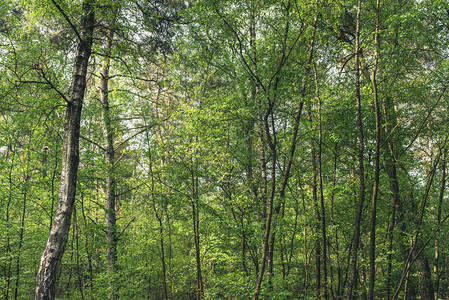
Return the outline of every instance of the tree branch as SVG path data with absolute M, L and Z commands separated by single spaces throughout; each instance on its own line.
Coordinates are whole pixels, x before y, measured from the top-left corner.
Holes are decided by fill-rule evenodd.
M 63 10 L 55 0 L 51 0 L 52 2 L 59 11 L 63 16 L 69 24 L 72 29 L 75 33 L 80 41 L 83 42 L 83 41 L 78 31 L 74 25 L 70 20 L 68 16 L 67 16 Z

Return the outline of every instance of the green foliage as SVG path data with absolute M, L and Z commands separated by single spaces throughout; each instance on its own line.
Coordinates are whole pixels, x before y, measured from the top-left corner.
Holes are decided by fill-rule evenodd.
M 354 30 L 356 1 L 158 1 L 118 1 L 115 15 L 109 1 L 97 1 L 95 7 L 98 17 L 82 121 L 77 195 L 71 230 L 58 279 L 57 297 L 61 299 L 107 299 L 112 278 L 120 299 L 190 299 L 198 297 L 198 255 L 205 299 L 252 299 L 260 265 L 265 225 L 264 200 L 269 198 L 270 179 L 274 179 L 274 222 L 273 275 L 264 274 L 261 299 L 310 299 L 323 296 L 316 287 L 319 266 L 323 285 L 323 270 L 327 267 L 326 291 L 337 299 L 346 293 L 353 240 L 355 208 L 359 192 L 357 112 L 355 90 Z M 447 217 L 446 190 L 440 207 L 441 185 L 447 180 L 442 173 L 443 154 L 447 153 L 447 37 L 448 30 L 447 1 L 387 1 L 381 4 L 378 91 L 381 107 L 381 160 L 376 235 L 376 297 L 384 299 L 398 288 L 411 245 L 425 246 L 407 276 L 407 291 L 400 287 L 400 296 L 419 297 L 423 264 L 433 267 L 437 239 L 439 252 L 438 273 L 428 274 L 432 281 L 439 275 L 440 298 L 448 297 L 447 223 L 438 224 Z M 56 206 L 61 167 L 61 142 L 63 113 L 72 73 L 74 48 L 78 38 L 68 20 L 77 27 L 81 1 L 46 1 L 33 1 L 2 1 L 0 7 L 0 182 L 0 298 L 32 298 L 35 273 Z M 366 194 L 370 200 L 374 175 L 375 125 L 371 79 L 374 60 L 375 1 L 363 1 L 361 37 L 363 51 L 361 88 L 364 134 Z M 112 169 L 105 157 L 106 141 L 100 97 L 100 74 L 104 60 L 106 30 L 111 19 L 116 17 L 117 27 L 112 47 L 109 86 L 111 129 L 114 139 L 115 161 Z M 106 176 L 112 173 L 116 180 L 118 250 L 117 271 L 108 273 L 105 210 Z M 356 295 L 364 298 L 368 287 L 370 206 L 365 202 L 362 218 Z M 303 104 L 292 168 L 284 195 L 278 196 L 289 156 L 296 112 Z M 321 171 L 324 211 L 315 203 L 314 190 L 321 194 L 316 172 Z M 318 265 L 317 250 L 327 247 L 327 266 Z M 277 153 L 273 164 L 267 134 L 271 135 Z M 320 218 L 324 216 L 327 244 L 323 245 Z M 320 169 L 312 164 L 312 152 L 321 159 Z M 394 202 L 394 179 L 398 183 L 399 202 Z M 308 64 L 311 37 L 314 33 L 314 51 Z M 319 151 L 319 128 L 322 143 Z

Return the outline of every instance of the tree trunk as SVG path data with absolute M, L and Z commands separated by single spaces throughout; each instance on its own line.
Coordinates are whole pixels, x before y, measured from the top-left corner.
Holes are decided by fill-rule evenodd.
M 82 103 L 86 86 L 86 79 L 88 63 L 90 57 L 93 37 L 94 19 L 94 13 L 91 0 L 85 0 L 83 3 L 83 14 L 80 27 L 80 36 L 81 40 L 78 43 L 74 66 L 72 79 L 66 111 L 64 129 L 62 157 L 62 166 L 57 208 L 55 214 L 51 231 L 41 258 L 40 264 L 36 279 L 35 299 L 55 299 L 55 293 L 56 275 L 63 255 L 68 237 L 70 226 L 72 213 L 75 201 L 77 174 L 79 162 L 79 146 L 80 124 L 82 107 Z
M 196 296 L 198 300 L 203 298 L 204 296 L 203 283 L 201 265 L 200 245 L 199 222 L 199 206 L 198 183 L 198 178 L 195 174 L 194 170 L 191 170 L 192 192 L 192 197 L 191 201 L 192 205 L 192 218 L 194 235 L 195 253 L 196 260 L 197 282 L 197 294 Z M 197 167 L 195 161 L 195 168 Z
M 322 168 L 322 147 L 323 143 L 322 124 L 322 119 L 321 106 L 322 108 L 321 98 L 319 93 L 318 76 L 315 61 L 313 65 L 315 86 L 316 99 L 318 103 L 318 158 L 318 179 L 320 195 L 320 206 L 321 214 L 320 223 L 321 227 L 322 247 L 322 257 L 323 275 L 322 286 L 321 288 L 323 293 L 324 299 L 328 299 L 328 291 L 327 286 L 328 278 L 327 267 L 328 269 L 327 246 L 326 216 L 325 204 L 324 199 L 324 192 Z
M 271 251 L 269 246 L 271 233 L 271 228 L 273 220 L 280 211 L 282 204 L 290 173 L 296 148 L 297 138 L 302 111 L 304 102 L 303 101 L 305 95 L 306 81 L 304 80 L 302 85 L 301 96 L 301 100 L 296 111 L 293 130 L 288 154 L 286 167 L 284 172 L 283 179 L 277 194 L 278 203 L 274 208 L 274 200 L 276 191 L 276 175 L 277 149 L 277 141 L 274 120 L 274 115 L 273 111 L 275 103 L 275 96 L 268 98 L 268 107 L 264 117 L 265 132 L 267 140 L 271 153 L 271 163 L 272 167 L 271 171 L 270 194 L 268 200 L 265 231 L 263 241 L 261 262 L 257 279 L 255 290 L 253 296 L 253 300 L 258 300 L 260 292 L 266 262 L 274 260 L 270 253 L 273 253 L 274 243 L 273 237 Z M 280 62 L 277 68 L 276 74 L 279 74 L 287 57 L 286 49 L 287 43 L 287 39 L 289 32 L 289 23 L 287 23 L 285 28 L 284 39 L 283 43 L 285 48 L 281 56 Z M 314 29 L 309 44 L 309 49 L 308 66 L 312 60 L 317 20 L 315 16 Z M 272 89 L 273 95 L 276 95 L 280 77 L 276 76 Z M 290 0 L 285 7 L 288 15 L 290 12 Z M 271 272 L 268 276 L 272 276 Z
M 312 176 L 312 199 L 315 215 L 315 230 L 320 233 L 320 224 L 321 216 L 320 211 L 318 206 L 318 202 L 317 185 L 318 187 L 317 178 L 317 162 L 313 134 L 310 139 L 311 147 Z M 316 293 L 315 298 L 320 300 L 321 296 L 321 261 L 322 255 L 320 239 L 318 233 L 315 238 L 315 263 L 316 267 L 315 280 L 315 285 Z M 310 125 L 310 130 L 313 132 L 312 118 L 311 113 L 311 107 L 309 107 L 309 111 L 308 118 Z
M 420 295 L 420 299 L 430 299 L 434 298 L 434 290 L 431 275 L 430 267 L 428 258 L 422 252 L 418 253 L 423 246 L 421 242 L 418 242 L 419 247 L 414 247 L 414 254 L 416 258 L 416 263 L 418 270 L 419 291 Z
M 336 281 L 337 286 L 336 291 L 333 287 L 332 282 L 334 282 L 331 275 L 330 282 L 331 280 L 331 287 L 332 297 L 340 299 L 343 296 L 341 295 L 342 291 L 341 287 L 342 285 L 342 269 L 341 264 L 342 266 L 339 248 L 339 233 L 338 226 L 335 226 L 334 234 L 335 238 L 334 249 L 335 247 L 335 255 L 337 263 L 337 283 Z M 338 153 L 338 144 L 335 142 L 333 166 L 332 190 L 330 196 L 331 200 L 330 219 L 333 225 L 337 224 L 335 221 L 334 210 L 335 192 L 337 171 Z M 331 263 L 331 274 L 333 269 Z M 332 253 L 329 253 L 330 258 Z M 332 248 L 330 246 L 330 251 Z
M 25 223 L 26 209 L 27 205 L 28 187 L 29 183 L 28 166 L 27 166 L 25 170 L 24 179 L 24 183 L 23 204 L 22 209 L 21 224 L 19 238 L 19 244 L 17 252 L 16 271 L 16 278 L 14 295 L 14 299 L 18 299 L 19 282 L 20 276 L 20 261 L 23 243 L 24 233 Z
M 356 78 L 355 82 L 357 109 L 357 123 L 359 142 L 359 151 L 358 155 L 359 165 L 359 200 L 357 205 L 354 226 L 353 243 L 352 247 L 351 264 L 349 283 L 348 282 L 347 299 L 349 300 L 353 300 L 353 290 L 355 289 L 357 277 L 357 257 L 360 238 L 360 231 L 362 215 L 363 205 L 365 197 L 364 166 L 364 141 L 361 104 L 360 77 L 360 24 L 361 4 L 361 0 L 358 0 L 356 23 L 356 42 L 355 49 L 356 53 L 355 58 L 355 74 Z
M 373 65 L 371 80 L 373 92 L 373 98 L 375 113 L 375 139 L 376 143 L 375 148 L 375 155 L 374 159 L 375 169 L 373 188 L 371 217 L 370 230 L 370 248 L 369 252 L 370 262 L 369 283 L 368 298 L 370 300 L 374 299 L 375 268 L 376 230 L 376 225 L 377 203 L 379 184 L 380 162 L 380 134 L 381 130 L 380 125 L 380 113 L 378 97 L 377 82 L 376 78 L 379 59 L 379 49 L 380 45 L 379 40 L 379 18 L 380 0 L 376 0 L 376 22 L 374 42 L 375 49 L 374 54 L 374 67 Z
M 11 205 L 13 201 L 13 179 L 12 175 L 16 151 L 12 151 L 12 156 L 8 173 L 8 184 L 9 182 L 8 190 L 8 194 L 6 208 L 6 221 L 5 219 L 6 227 L 6 255 L 9 256 L 9 260 L 5 260 L 5 266 L 4 266 L 6 278 L 6 288 L 4 288 L 5 292 L 4 293 L 5 299 L 9 299 L 9 294 L 12 278 L 12 273 L 13 255 L 11 255 L 12 251 L 11 242 L 11 226 L 10 222 L 11 214 L 10 209 L 11 211 Z M 11 146 L 8 146 L 8 152 L 11 149 Z M 7 158 L 7 156 L 4 157 Z
M 401 224 L 400 232 L 404 235 L 405 229 L 403 218 L 402 205 L 400 197 L 399 183 L 397 173 L 397 166 L 395 149 L 391 134 L 392 129 L 397 125 L 397 120 L 394 116 L 390 118 L 390 111 L 392 110 L 391 99 L 387 97 L 383 103 L 383 112 L 385 120 L 385 132 L 388 137 L 386 146 L 389 154 L 389 162 L 390 164 L 388 174 L 390 182 L 390 191 L 393 202 L 392 205 L 392 212 L 389 230 L 388 233 L 389 242 L 388 247 L 388 254 L 387 261 L 388 265 L 387 270 L 387 281 L 386 283 L 387 299 L 390 299 L 391 295 L 391 282 L 392 264 L 393 254 L 392 256 L 394 233 L 395 227 L 399 224 Z M 401 250 L 405 251 L 405 246 L 401 241 L 400 244 Z M 391 122 L 392 126 L 389 126 Z
M 258 141 L 257 149 L 259 153 L 259 159 L 261 182 L 259 185 L 259 190 L 257 194 L 260 196 L 261 212 L 260 210 L 261 220 L 265 220 L 267 212 L 267 187 L 268 183 L 267 179 L 266 160 L 266 146 L 264 136 L 264 131 L 262 109 L 262 103 L 260 95 L 260 85 L 258 77 L 257 57 L 256 34 L 256 25 L 255 14 L 256 8 L 252 6 L 252 10 L 250 13 L 250 44 L 252 57 L 252 61 L 253 85 L 252 96 L 253 100 L 257 102 L 257 108 L 258 110 L 256 118 Z
M 437 217 L 437 230 L 435 236 L 435 246 L 434 269 L 434 299 L 437 300 L 438 298 L 440 281 L 439 266 L 439 238 L 441 222 L 442 205 L 444 197 L 444 193 L 446 186 L 446 157 L 443 152 L 442 167 L 442 175 L 440 192 L 439 199 Z
M 108 281 L 109 288 L 108 293 L 108 299 L 116 299 L 116 289 L 115 285 L 117 252 L 116 208 L 115 185 L 115 169 L 114 171 L 115 162 L 114 137 L 110 113 L 109 94 L 109 81 L 110 59 L 115 30 L 115 17 L 117 13 L 117 7 L 112 10 L 112 18 L 109 22 L 106 34 L 103 65 L 101 70 L 100 83 L 100 98 L 102 105 L 102 116 L 104 136 L 107 144 L 105 150 L 105 158 L 107 167 L 105 195 L 106 201 L 106 222 L 107 244 L 107 249 Z
M 430 269 L 427 257 L 425 257 L 423 251 L 428 242 L 424 243 L 419 239 L 421 231 L 421 227 L 423 223 L 423 219 L 427 201 L 429 197 L 436 170 L 440 159 L 442 155 L 442 151 L 446 146 L 449 137 L 446 137 L 433 163 L 429 173 L 424 195 L 419 204 L 418 209 L 419 216 L 417 217 L 415 234 L 414 234 L 408 255 L 405 261 L 402 275 L 392 299 L 397 299 L 398 295 L 404 281 L 407 288 L 408 279 L 410 274 L 410 269 L 415 261 L 418 268 L 418 274 L 422 299 L 430 299 L 434 297 L 434 293 L 431 278 Z M 406 287 L 404 291 L 408 291 Z

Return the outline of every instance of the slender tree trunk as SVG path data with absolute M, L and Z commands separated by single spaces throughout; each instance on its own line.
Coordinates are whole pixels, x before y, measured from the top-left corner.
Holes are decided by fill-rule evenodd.
M 282 279 L 285 280 L 286 276 L 286 267 L 285 262 L 286 258 L 288 255 L 286 251 L 286 237 L 285 232 L 281 231 L 281 236 L 279 240 L 280 246 L 280 257 L 281 269 Z M 281 209 L 281 218 L 284 218 L 285 216 L 285 202 L 284 202 Z
M 52 173 L 51 186 L 51 204 L 49 228 L 49 234 L 50 234 L 53 223 L 54 203 L 55 205 L 56 195 L 56 188 L 55 186 L 57 182 L 58 157 L 59 157 L 58 149 L 54 149 L 54 165 Z
M 319 93 L 318 76 L 315 63 L 313 65 L 316 97 L 318 104 L 318 158 L 318 179 L 320 195 L 320 204 L 321 214 L 320 223 L 321 227 L 322 247 L 322 259 L 323 271 L 322 290 L 324 298 L 328 300 L 328 291 L 327 286 L 328 278 L 327 267 L 328 262 L 327 251 L 327 242 L 326 219 L 326 214 L 324 198 L 324 192 L 322 170 L 322 146 L 323 142 L 322 121 L 322 115 L 321 110 L 322 106 L 320 94 Z
M 335 241 L 328 243 L 334 245 L 334 247 L 329 247 L 329 257 L 331 257 L 332 249 L 334 249 L 335 255 L 336 265 L 337 271 L 337 275 L 336 282 L 333 278 L 334 270 L 334 264 L 330 261 L 330 266 L 331 273 L 330 278 L 331 286 L 330 284 L 332 297 L 333 299 L 337 298 L 337 299 L 341 298 L 341 286 L 342 282 L 341 275 L 341 259 L 339 253 L 339 243 L 338 226 L 335 226 L 333 234 Z M 335 141 L 334 150 L 332 178 L 332 188 L 330 196 L 330 222 L 334 225 L 336 225 L 334 213 L 334 207 L 336 180 L 337 173 L 338 151 L 338 145 Z M 334 288 L 334 282 L 338 286 Z
M 193 169 L 191 174 L 192 186 L 192 216 L 194 235 L 194 239 L 196 259 L 197 279 L 197 299 L 202 299 L 204 295 L 203 286 L 202 272 L 201 267 L 200 244 L 199 223 L 199 206 L 198 183 L 198 177 L 195 175 Z
M 315 145 L 313 134 L 310 139 L 311 147 L 312 177 L 312 199 L 315 215 L 315 230 L 320 233 L 320 226 L 321 216 L 318 204 L 318 194 L 317 165 L 317 161 L 315 148 L 314 143 Z M 315 264 L 316 268 L 315 279 L 316 299 L 321 299 L 321 270 L 322 246 L 320 242 L 320 238 L 318 234 L 315 237 Z M 310 130 L 313 132 L 312 118 L 311 113 L 311 107 L 309 107 L 308 119 L 310 124 Z
M 153 158 L 151 154 L 150 136 L 147 130 L 146 135 L 148 146 L 148 151 L 149 171 L 149 175 L 151 179 L 151 195 L 153 199 L 153 208 L 154 212 L 159 224 L 160 245 L 161 249 L 161 261 L 163 276 L 162 281 L 163 279 L 164 294 L 163 298 L 168 300 L 167 276 L 167 271 L 165 254 L 164 237 L 164 231 L 163 220 L 164 212 L 163 208 L 159 215 L 156 205 L 155 196 L 156 198 L 155 188 L 155 184 L 153 168 Z M 155 112 L 157 118 L 157 112 Z M 161 193 L 162 195 L 162 190 Z
M 434 300 L 438 300 L 439 292 L 440 281 L 439 258 L 439 240 L 441 221 L 442 206 L 444 197 L 444 193 L 446 186 L 446 157 L 443 152 L 442 166 L 441 185 L 439 199 L 437 217 L 437 230 L 435 238 L 435 245 L 434 268 Z
M 63 142 L 61 179 L 60 183 L 58 201 L 51 231 L 45 248 L 42 255 L 40 264 L 36 279 L 35 299 L 54 299 L 55 295 L 56 275 L 65 249 L 70 227 L 72 211 L 75 203 L 75 198 L 78 166 L 79 164 L 79 144 L 80 124 L 82 105 L 86 83 L 87 68 L 91 52 L 94 23 L 94 13 L 92 5 L 92 0 L 85 0 L 83 3 L 83 15 L 80 24 L 80 40 L 77 47 L 72 79 L 66 111 Z
M 305 201 L 305 192 L 301 184 L 301 181 L 299 181 L 299 188 L 301 192 L 302 208 L 304 220 L 303 231 L 303 252 L 305 257 L 304 260 L 304 279 L 303 283 L 304 293 L 307 297 L 308 295 L 308 291 L 309 269 L 309 264 L 307 241 L 307 233 L 308 235 L 306 223 L 307 225 L 308 223 Z M 299 175 L 298 178 L 300 178 Z
M 166 267 L 165 252 L 164 241 L 163 224 L 162 220 L 163 214 L 162 212 L 160 216 L 157 211 L 155 203 L 153 201 L 153 207 L 155 214 L 156 218 L 158 219 L 159 227 L 160 242 L 161 252 L 161 261 L 163 276 L 162 280 L 163 280 L 164 295 L 163 297 L 164 299 L 168 299 L 167 279 L 166 272 Z
M 75 226 L 71 226 L 71 230 L 72 230 L 71 234 L 72 236 L 70 240 L 70 248 L 69 252 L 70 256 L 70 262 L 67 267 L 68 271 L 68 277 L 66 285 L 64 289 L 63 290 L 65 293 L 67 298 L 69 298 L 72 292 L 71 288 L 71 284 L 74 262 L 73 264 L 74 253 L 75 227 L 76 225 Z M 75 209 L 74 207 L 73 220 L 76 224 L 76 215 Z
M 258 143 L 257 148 L 259 159 L 260 176 L 261 180 L 258 189 L 258 195 L 260 198 L 260 220 L 262 224 L 262 231 L 266 231 L 266 222 L 264 222 L 267 218 L 267 196 L 268 188 L 267 169 L 266 148 L 266 144 L 264 130 L 264 122 L 262 98 L 260 95 L 260 84 L 258 76 L 257 53 L 256 30 L 256 8 L 254 5 L 250 14 L 250 45 L 252 53 L 252 61 L 253 83 L 252 98 L 257 104 L 256 127 L 258 139 Z M 256 268 L 260 275 L 260 267 L 257 265 Z M 260 265 L 264 265 L 265 261 L 260 263 Z M 262 253 L 262 259 L 266 259 Z M 256 264 L 258 263 L 256 259 Z
M 84 299 L 84 288 L 85 286 L 83 273 L 82 268 L 80 261 L 79 239 L 79 228 L 77 220 L 77 213 L 76 208 L 75 206 L 73 216 L 74 214 L 75 230 L 76 250 L 76 266 L 78 286 L 80 292 L 81 298 L 82 299 Z
M 288 263 L 286 272 L 284 280 L 288 275 L 289 275 L 292 267 L 292 261 L 295 248 L 295 241 L 296 233 L 298 229 L 298 220 L 300 212 L 299 209 L 299 202 L 297 198 L 295 196 L 295 217 L 293 229 L 293 233 L 291 236 L 289 247 L 288 256 Z
M 12 151 L 12 156 L 8 173 L 8 198 L 6 208 L 6 228 L 7 232 L 6 233 L 7 237 L 6 246 L 6 253 L 9 257 L 7 265 L 5 262 L 6 278 L 6 282 L 7 280 L 6 286 L 5 299 L 9 299 L 9 294 L 11 283 L 13 258 L 11 244 L 11 227 L 10 220 L 11 216 L 10 215 L 11 205 L 13 201 L 13 178 L 12 174 L 16 151 Z M 8 147 L 8 153 L 11 147 Z
M 258 194 L 260 198 L 261 210 L 260 212 L 261 216 L 261 220 L 265 220 L 267 212 L 267 189 L 268 183 L 266 165 L 266 145 L 264 135 L 264 130 L 262 110 L 263 110 L 260 94 L 260 85 L 258 77 L 257 54 L 256 29 L 256 7 L 252 7 L 252 11 L 250 13 L 250 44 L 252 55 L 252 60 L 253 84 L 252 97 L 254 101 L 257 101 L 258 112 L 256 118 L 258 141 L 259 162 L 261 175 L 261 181 Z
M 105 158 L 107 167 L 105 195 L 106 201 L 106 222 L 107 244 L 107 251 L 108 279 L 108 299 L 116 299 L 116 288 L 115 281 L 117 266 L 117 240 L 116 217 L 116 204 L 115 187 L 116 183 L 114 166 L 115 166 L 114 136 L 110 112 L 109 89 L 109 84 L 110 60 L 115 30 L 115 21 L 118 8 L 114 8 L 112 12 L 112 16 L 106 16 L 111 18 L 110 19 L 106 33 L 104 55 L 103 65 L 101 70 L 100 83 L 100 98 L 102 105 L 102 116 L 104 136 L 107 144 L 105 150 Z
M 383 112 L 385 119 L 385 134 L 388 136 L 386 145 L 388 149 L 390 165 L 388 174 L 390 181 L 390 190 L 393 201 L 392 206 L 392 212 L 389 230 L 388 234 L 389 238 L 388 252 L 387 261 L 388 265 L 387 270 L 387 280 L 386 285 L 387 295 L 387 299 L 391 299 L 391 280 L 392 264 L 393 254 L 392 256 L 394 237 L 394 231 L 399 222 L 401 225 L 400 232 L 405 232 L 405 229 L 403 221 L 402 205 L 400 197 L 399 184 L 397 173 L 395 148 L 392 140 L 391 133 L 392 129 L 390 125 L 391 121 L 395 127 L 396 122 L 396 118 L 390 117 L 391 113 L 389 112 L 393 109 L 391 106 L 391 100 L 387 97 L 383 103 Z M 404 251 L 405 245 L 400 241 L 400 248 Z
M 364 145 L 363 122 L 361 102 L 360 79 L 360 58 L 361 54 L 360 43 L 360 28 L 361 0 L 358 0 L 357 8 L 355 49 L 356 53 L 355 58 L 355 74 L 356 78 L 355 82 L 357 109 L 357 123 L 359 143 L 359 151 L 358 155 L 359 167 L 359 200 L 357 204 L 354 226 L 353 243 L 352 247 L 350 275 L 347 292 L 347 299 L 352 300 L 355 287 L 356 287 L 357 275 L 357 259 L 360 236 L 360 231 L 363 207 L 365 196 L 364 157 Z
M 23 200 L 20 231 L 19 238 L 19 243 L 17 253 L 16 252 L 17 257 L 16 266 L 16 279 L 15 284 L 14 299 L 18 299 L 19 282 L 20 276 L 20 261 L 23 243 L 24 232 L 25 224 L 25 220 L 27 203 L 28 191 L 29 177 L 28 170 L 28 166 L 26 166 L 24 171 L 25 171 L 24 177 Z M 25 157 L 24 160 L 26 159 Z
M 268 113 L 265 117 L 265 125 L 268 136 L 271 152 L 271 162 L 272 166 L 271 173 L 271 181 L 270 194 L 268 203 L 265 230 L 263 241 L 262 254 L 261 263 L 255 289 L 254 296 L 254 300 L 258 300 L 259 298 L 260 290 L 265 270 L 266 262 L 268 261 L 269 249 L 269 239 L 271 231 L 272 220 L 273 214 L 273 205 L 275 194 L 275 189 L 276 171 L 275 165 L 277 157 L 276 147 L 275 147 L 270 134 L 268 119 Z
M 428 200 L 438 164 L 442 154 L 442 150 L 446 147 L 449 137 L 446 137 L 443 144 L 440 148 L 440 150 L 434 161 L 427 180 L 426 187 L 424 195 L 419 204 L 418 211 L 419 214 L 417 220 L 415 233 L 413 237 L 409 252 L 404 264 L 403 272 L 398 285 L 393 296 L 393 299 L 397 299 L 402 286 L 405 280 L 406 288 L 410 273 L 410 269 L 415 261 L 418 268 L 418 274 L 420 285 L 419 287 L 422 299 L 430 299 L 434 297 L 434 291 L 430 273 L 430 269 L 427 257 L 426 258 L 422 252 L 427 243 L 424 243 L 419 239 L 427 200 Z
M 376 268 L 375 261 L 376 237 L 376 223 L 377 203 L 379 184 L 380 162 L 380 135 L 381 131 L 380 124 L 380 111 L 378 98 L 377 77 L 376 79 L 379 59 L 379 50 L 380 45 L 379 40 L 379 18 L 380 0 L 376 0 L 376 26 L 374 36 L 374 43 L 375 49 L 374 53 L 375 59 L 371 78 L 373 93 L 373 98 L 375 114 L 375 139 L 376 143 L 375 148 L 375 155 L 374 159 L 375 169 L 373 188 L 371 217 L 370 230 L 370 264 L 369 281 L 368 300 L 374 300 L 375 273 Z
M 287 162 L 282 182 L 277 194 L 278 204 L 274 208 L 274 201 L 276 190 L 277 139 L 274 121 L 274 115 L 273 111 L 276 98 L 268 98 L 268 107 L 264 117 L 265 133 L 271 154 L 270 194 L 268 200 L 265 233 L 264 233 L 261 262 L 253 296 L 254 300 L 258 300 L 266 264 L 270 258 L 269 255 L 270 251 L 269 246 L 271 233 L 271 229 L 273 218 L 279 213 L 282 203 L 290 174 L 291 169 L 296 148 L 297 138 L 303 106 L 303 99 L 305 95 L 305 90 L 306 84 L 304 79 L 302 87 L 301 100 L 296 111 L 293 130 Z M 289 23 L 287 23 L 285 30 L 283 43 L 284 47 L 276 73 L 279 74 L 287 57 L 286 49 L 287 43 L 287 38 L 289 31 Z M 309 50 L 308 65 L 312 61 L 315 32 L 316 30 L 317 16 L 314 23 L 314 30 L 309 45 Z M 273 94 L 276 94 L 280 78 L 279 76 L 276 76 L 272 89 Z M 287 14 L 290 10 L 290 1 L 288 1 L 286 7 Z M 271 272 L 268 276 L 272 276 Z
M 92 294 L 93 292 L 93 275 L 92 256 L 91 251 L 89 247 L 89 241 L 90 233 L 87 229 L 85 232 L 85 242 L 84 246 L 86 250 L 87 258 L 87 266 L 88 264 L 87 270 L 89 274 L 88 281 L 89 282 L 85 284 L 90 288 Z M 81 189 L 80 193 L 81 199 L 81 208 L 84 224 L 86 228 L 88 223 L 84 208 L 84 197 Z
M 390 178 L 390 190 L 392 193 L 393 201 L 392 210 L 389 229 L 388 230 L 388 244 L 387 267 L 387 272 L 386 291 L 387 299 L 391 299 L 391 284 L 392 264 L 392 260 L 393 256 L 392 256 L 394 236 L 394 230 L 396 223 L 396 208 L 394 203 L 396 199 L 396 189 L 393 185 L 393 181 L 394 182 L 392 178 Z M 396 172 L 396 170 L 394 167 L 394 172 Z

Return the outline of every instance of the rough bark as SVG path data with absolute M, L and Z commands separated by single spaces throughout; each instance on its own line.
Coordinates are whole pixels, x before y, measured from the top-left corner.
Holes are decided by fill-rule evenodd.
M 80 36 L 81 40 L 78 43 L 74 65 L 72 79 L 66 111 L 64 129 L 61 176 L 57 206 L 51 231 L 41 258 L 40 264 L 36 279 L 35 295 L 35 299 L 55 299 L 55 294 L 56 274 L 60 264 L 67 242 L 75 199 L 77 175 L 79 160 L 79 146 L 80 124 L 82 105 L 86 83 L 87 68 L 91 52 L 94 23 L 94 13 L 91 0 L 85 0 L 83 3 L 83 14 L 80 25 Z

